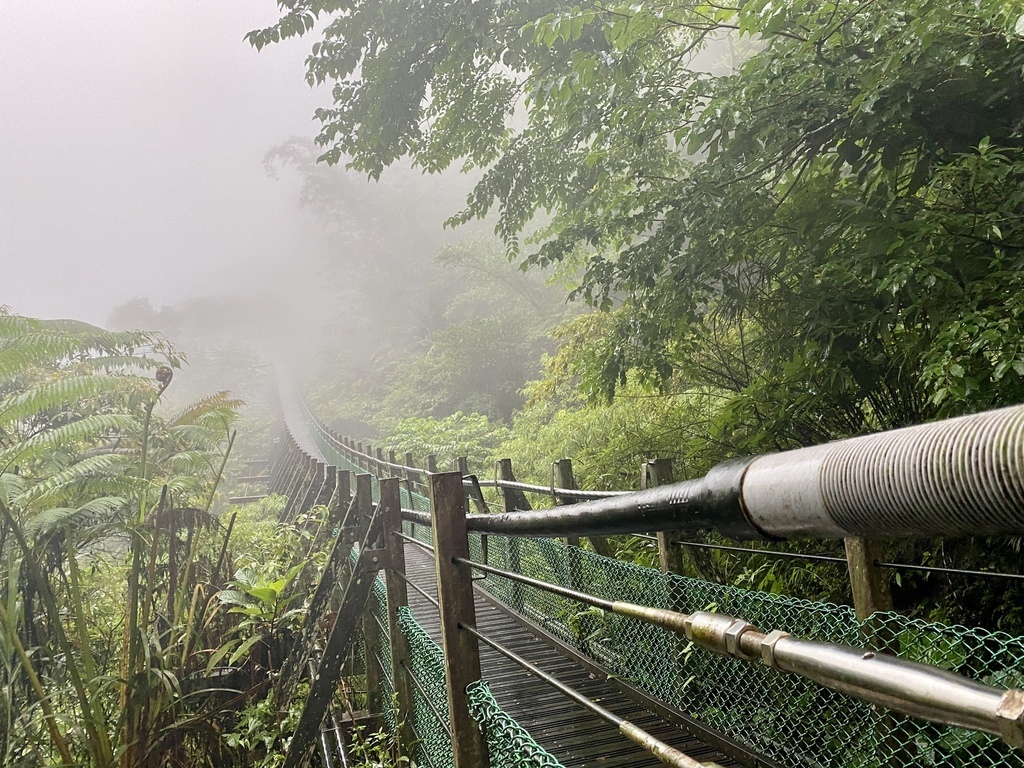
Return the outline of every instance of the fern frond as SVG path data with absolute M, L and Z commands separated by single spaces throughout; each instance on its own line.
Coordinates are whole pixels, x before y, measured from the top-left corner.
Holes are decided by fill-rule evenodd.
M 206 426 L 201 425 L 183 424 L 168 429 L 168 433 L 172 436 L 179 445 L 209 450 L 215 450 L 227 436 L 227 425 L 221 426 L 215 431 Z
M 194 401 L 174 415 L 169 421 L 169 426 L 177 426 L 196 423 L 203 416 L 213 411 L 233 412 L 244 405 L 244 401 L 231 397 L 229 391 L 223 390 Z
M 24 391 L 14 393 L 0 400 L 0 429 L 7 425 L 17 422 L 44 411 L 66 407 L 84 399 L 97 397 L 106 394 L 114 394 L 124 391 L 130 383 L 125 377 L 91 375 L 89 376 L 67 376 L 45 381 Z
M 53 429 L 46 430 L 8 448 L 0 451 L 0 471 L 4 471 L 18 462 L 29 461 L 63 446 L 91 442 L 114 431 L 129 431 L 137 428 L 137 420 L 129 415 L 118 413 L 90 415 Z
M 0 472 L 0 503 L 6 508 L 10 510 L 16 508 L 12 501 L 23 493 L 28 484 L 24 477 L 7 472 Z
M 103 454 L 85 458 L 58 472 L 49 475 L 42 480 L 30 486 L 15 499 L 16 503 L 25 508 L 49 499 L 57 492 L 71 485 L 77 485 L 103 478 L 112 478 L 125 475 L 134 462 L 127 456 L 116 454 Z
M 36 537 L 45 536 L 67 526 L 80 530 L 110 522 L 110 519 L 126 508 L 128 502 L 125 498 L 113 496 L 106 496 L 90 500 L 79 507 L 63 507 L 47 509 L 28 518 L 23 526 L 25 533 Z
M 177 453 L 169 457 L 164 463 L 165 469 L 178 474 L 199 474 L 208 472 L 212 474 L 216 470 L 222 456 L 217 452 L 204 450 L 185 450 Z

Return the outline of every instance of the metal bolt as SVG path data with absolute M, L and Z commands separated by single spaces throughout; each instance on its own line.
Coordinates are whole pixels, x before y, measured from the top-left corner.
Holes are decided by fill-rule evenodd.
M 767 666 L 774 669 L 778 669 L 775 657 L 775 647 L 779 640 L 789 636 L 789 633 L 779 630 L 773 630 L 765 636 L 760 645 L 762 663 Z
M 755 658 L 743 652 L 740 641 L 743 634 L 750 630 L 755 629 L 750 623 L 742 619 L 737 619 L 733 624 L 726 629 L 724 633 L 727 652 L 732 657 L 743 660 L 747 660 Z

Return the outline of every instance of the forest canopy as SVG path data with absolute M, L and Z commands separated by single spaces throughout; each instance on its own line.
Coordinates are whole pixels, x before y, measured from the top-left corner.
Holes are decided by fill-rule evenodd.
M 528 265 L 576 264 L 583 275 L 574 294 L 615 313 L 607 333 L 595 341 L 581 375 L 590 392 L 610 396 L 631 377 L 655 387 L 711 388 L 730 395 L 724 419 L 740 449 L 786 447 L 1024 399 L 1023 299 L 1024 213 L 1024 15 L 1014 1 L 773 3 L 763 0 L 733 6 L 670 2 L 500 2 L 287 0 L 279 23 L 247 36 L 256 48 L 320 28 L 307 62 L 309 83 L 333 83 L 333 103 L 319 110 L 321 158 L 377 177 L 401 157 L 432 173 L 454 165 L 480 173 L 480 180 L 450 224 L 492 215 L 510 256 Z

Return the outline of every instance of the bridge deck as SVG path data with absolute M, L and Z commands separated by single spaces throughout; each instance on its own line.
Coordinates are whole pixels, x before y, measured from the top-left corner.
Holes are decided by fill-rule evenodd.
M 500 706 L 532 735 L 535 740 L 568 768 L 580 768 L 584 766 L 650 768 L 662 765 L 655 757 L 619 734 L 613 727 L 489 647 L 480 644 L 482 672 Z M 655 715 L 632 700 L 601 676 L 592 672 L 533 635 L 504 609 L 495 606 L 477 589 L 476 596 L 477 628 L 483 635 L 520 655 L 544 671 L 616 714 L 643 728 L 660 740 L 703 762 L 716 762 L 725 767 L 740 764 L 698 739 L 682 728 Z M 436 596 L 433 560 L 419 548 L 411 544 L 406 546 L 406 568 L 408 576 L 427 592 Z M 441 641 L 437 609 L 415 591 L 410 591 L 409 602 L 416 620 L 437 642 Z

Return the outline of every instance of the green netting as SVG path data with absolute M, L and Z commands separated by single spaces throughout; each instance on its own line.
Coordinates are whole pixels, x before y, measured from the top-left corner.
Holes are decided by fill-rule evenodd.
M 408 607 L 399 607 L 399 626 L 409 642 L 414 676 L 418 682 L 414 718 L 414 729 L 420 741 L 420 749 L 435 768 L 452 765 L 451 739 L 445 723 L 441 723 L 429 705 L 423 700 L 420 688 L 428 694 L 443 715 L 447 698 L 442 650 L 417 623 Z M 561 764 L 535 741 L 525 729 L 500 708 L 484 681 L 475 681 L 468 689 L 470 711 L 487 740 L 491 768 L 561 768 Z
M 611 614 L 491 575 L 479 583 L 493 595 L 622 678 L 706 724 L 788 766 L 823 768 L 925 767 L 1024 768 L 1024 751 L 1011 748 L 995 737 L 969 730 L 936 725 L 882 710 L 791 675 L 780 674 L 755 663 L 743 663 L 698 649 L 673 633 L 633 619 Z M 614 560 L 553 540 L 487 536 L 486 558 L 481 535 L 470 536 L 471 558 L 603 597 L 687 612 L 702 610 L 732 614 L 765 629 L 782 629 L 808 639 L 870 647 L 963 674 L 976 680 L 1001 687 L 1024 687 L 1024 638 L 978 629 L 924 622 L 893 613 L 878 613 L 859 623 L 851 608 L 714 584 Z M 425 510 L 430 508 L 425 497 L 403 491 L 403 505 Z M 433 543 L 430 529 L 405 523 L 406 532 L 427 543 Z M 339 466 L 356 468 L 314 432 L 326 456 L 339 459 Z M 475 689 L 482 718 L 493 718 L 484 691 Z M 437 666 L 441 671 L 440 651 L 430 640 Z M 520 755 L 512 734 L 508 754 Z M 443 702 L 443 671 L 436 692 Z
M 780 674 L 755 663 L 743 663 L 698 649 L 673 633 L 633 619 L 615 615 L 492 575 L 479 583 L 493 595 L 522 612 L 580 652 L 648 692 L 703 722 L 787 765 L 829 768 L 866 768 L 870 766 L 1024 766 L 1024 752 L 1011 749 L 996 738 L 969 730 L 939 726 L 886 712 L 791 675 Z M 711 610 L 741 617 L 765 629 L 782 629 L 808 639 L 874 647 L 964 674 L 983 682 L 1010 687 L 1020 686 L 1024 676 L 1024 640 L 999 633 L 921 622 L 893 613 L 876 614 L 861 625 L 850 608 L 723 586 L 625 563 L 547 539 L 516 539 L 489 536 L 488 551 L 490 564 L 603 597 L 682 611 Z
M 416 681 L 412 725 L 418 741 L 416 760 L 418 764 L 424 764 L 423 757 L 434 768 L 445 768 L 453 765 L 452 746 L 447 722 L 440 720 L 431 707 L 431 703 L 438 708 L 438 713 L 444 715 L 447 699 L 442 651 L 426 632 L 415 620 L 410 609 L 406 605 L 398 608 L 398 625 L 409 643 L 411 672 Z
M 536 766 L 540 768 L 561 768 L 561 763 L 535 742 L 528 732 L 500 708 L 487 683 L 481 680 L 471 684 L 467 689 L 469 707 L 487 742 L 490 768 L 519 768 L 523 766 Z

